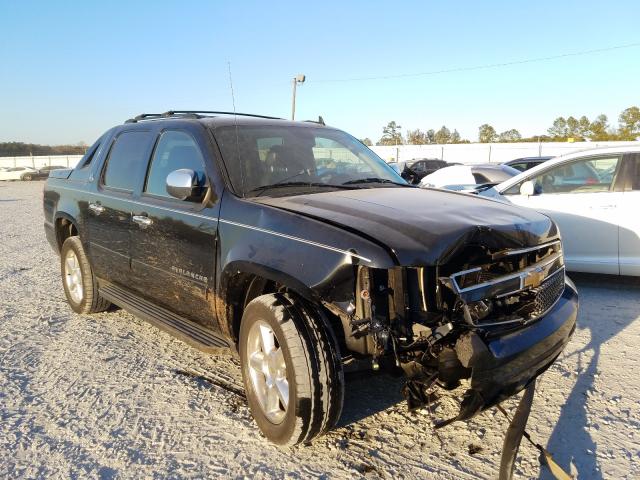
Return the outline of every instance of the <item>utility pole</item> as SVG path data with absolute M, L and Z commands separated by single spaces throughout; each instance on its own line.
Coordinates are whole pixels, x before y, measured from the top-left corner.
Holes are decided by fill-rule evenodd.
M 293 78 L 292 83 L 292 109 L 291 120 L 295 120 L 296 98 L 296 94 L 297 84 L 303 84 L 306 78 L 304 74 L 298 74 L 297 76 Z

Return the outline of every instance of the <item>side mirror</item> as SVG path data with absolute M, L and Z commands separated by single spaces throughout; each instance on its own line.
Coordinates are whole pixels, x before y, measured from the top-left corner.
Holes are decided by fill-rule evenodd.
M 526 196 L 530 196 L 534 195 L 535 191 L 533 182 L 529 180 L 524 182 L 523 182 L 520 187 L 520 194 Z
M 190 169 L 179 169 L 171 172 L 166 179 L 166 190 L 171 196 L 180 200 L 185 200 L 191 197 L 196 196 L 199 192 L 198 179 L 196 173 Z

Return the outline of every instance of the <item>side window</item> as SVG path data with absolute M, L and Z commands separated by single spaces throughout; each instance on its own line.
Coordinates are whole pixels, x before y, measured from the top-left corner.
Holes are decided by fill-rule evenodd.
M 619 161 L 619 157 L 594 157 L 563 164 L 550 169 L 531 179 L 534 184 L 534 190 L 536 194 L 545 193 L 586 193 L 605 192 L 610 190 Z
M 166 178 L 173 171 L 179 169 L 191 169 L 197 174 L 200 186 L 205 186 L 206 178 L 203 156 L 196 142 L 188 133 L 180 131 L 165 131 L 161 136 L 154 153 L 148 172 L 144 192 L 153 195 L 172 198 L 166 191 Z
M 425 171 L 424 164 L 423 162 L 417 162 L 412 165 L 411 169 L 415 171 L 420 173 Z
M 142 162 L 146 163 L 146 157 L 152 137 L 151 133 L 146 131 L 125 131 L 118 136 L 114 144 L 111 148 L 103 174 L 102 181 L 102 185 L 109 187 L 129 191 L 133 191 L 136 185 L 136 177 L 137 167 Z
M 520 171 L 521 172 L 525 171 L 527 168 L 527 164 L 525 163 L 516 163 L 514 164 L 510 164 L 509 166 Z

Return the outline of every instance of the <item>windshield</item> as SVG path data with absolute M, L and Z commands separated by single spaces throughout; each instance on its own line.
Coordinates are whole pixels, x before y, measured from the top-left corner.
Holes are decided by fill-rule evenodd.
M 402 185 L 407 186 L 406 182 L 378 156 L 356 139 L 342 131 L 325 128 L 286 126 L 252 126 L 240 125 L 215 128 L 215 135 L 234 190 L 241 196 L 292 194 L 328 189 Z

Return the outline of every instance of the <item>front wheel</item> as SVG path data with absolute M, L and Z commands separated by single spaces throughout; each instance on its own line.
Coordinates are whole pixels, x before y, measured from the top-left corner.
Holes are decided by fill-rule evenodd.
M 22 178 L 23 181 L 31 181 L 32 179 L 32 175 L 30 174 L 25 174 Z
M 243 378 L 248 402 L 253 416 L 262 433 L 272 442 L 282 445 L 292 445 L 308 441 L 330 430 L 337 422 L 341 413 L 344 395 L 344 378 L 341 361 L 336 341 L 323 314 L 304 302 L 285 294 L 269 294 L 258 297 L 248 304 L 243 315 L 240 331 L 239 346 Z

